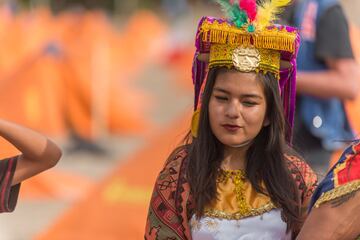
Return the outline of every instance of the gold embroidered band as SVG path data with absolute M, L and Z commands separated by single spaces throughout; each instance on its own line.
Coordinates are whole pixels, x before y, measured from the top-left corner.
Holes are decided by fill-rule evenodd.
M 355 180 L 357 181 L 350 182 L 335 188 L 327 192 L 323 193 L 320 197 L 316 202 L 314 206 L 317 208 L 322 204 L 326 203 L 333 200 L 345 195 L 352 193 L 356 191 L 360 190 L 360 180 Z
M 264 73 L 270 72 L 279 78 L 280 62 L 280 52 L 276 50 L 266 49 L 258 49 L 252 46 L 246 47 L 239 47 L 235 45 L 214 44 L 210 46 L 209 64 L 209 68 L 218 67 L 226 67 L 230 68 L 234 67 L 238 70 L 242 72 L 249 72 L 253 71 L 257 72 L 261 71 Z

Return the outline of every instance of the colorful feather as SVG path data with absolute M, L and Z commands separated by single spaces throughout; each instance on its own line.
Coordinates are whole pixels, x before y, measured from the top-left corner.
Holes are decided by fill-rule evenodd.
M 234 7 L 234 5 L 233 4 L 228 1 L 230 0 L 215 0 L 216 4 L 217 3 L 221 6 L 221 10 L 224 12 L 225 16 L 231 20 L 235 19 L 234 10 L 233 11 Z
M 221 6 L 222 10 L 225 14 L 226 17 L 238 27 L 240 28 L 241 27 L 248 22 L 248 17 L 246 12 L 240 9 L 239 5 L 234 3 L 234 1 L 228 0 L 215 0 L 216 4 L 217 3 Z
M 257 13 L 256 4 L 256 0 L 239 0 L 239 3 L 240 9 L 244 10 L 247 14 L 248 17 L 250 21 L 251 22 L 255 20 Z
M 278 15 L 282 12 L 284 7 L 285 7 L 291 3 L 291 0 L 264 0 L 258 7 L 257 17 L 256 20 L 256 24 L 258 29 L 262 29 L 274 22 L 278 17 Z

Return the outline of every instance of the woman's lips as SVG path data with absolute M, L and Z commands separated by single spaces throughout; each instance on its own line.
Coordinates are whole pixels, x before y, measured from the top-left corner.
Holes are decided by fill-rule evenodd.
M 236 132 L 239 128 L 240 130 L 240 126 L 237 125 L 225 124 L 223 125 L 222 125 L 227 131 L 232 132 Z

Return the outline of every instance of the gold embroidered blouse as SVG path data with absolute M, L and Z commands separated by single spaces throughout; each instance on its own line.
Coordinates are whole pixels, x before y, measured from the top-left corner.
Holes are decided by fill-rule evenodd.
M 205 207 L 205 216 L 227 219 L 231 220 L 234 219 L 238 220 L 247 217 L 260 215 L 273 209 L 276 208 L 269 197 L 256 191 L 246 177 L 244 171 L 240 170 L 219 170 L 217 181 L 217 186 L 218 198 L 212 202 L 209 206 Z

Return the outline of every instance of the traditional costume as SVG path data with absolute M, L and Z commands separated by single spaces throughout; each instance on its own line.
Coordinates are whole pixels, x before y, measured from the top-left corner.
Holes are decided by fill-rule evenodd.
M 320 239 L 360 239 L 360 141 L 354 141 L 343 153 L 339 160 L 319 185 L 313 195 L 310 206 L 310 214 L 299 236 L 300 240 L 309 238 Z
M 14 210 L 16 206 L 19 193 L 20 187 L 21 184 L 19 184 L 12 186 L 12 182 L 15 172 L 18 159 L 18 156 L 14 157 L 8 158 L 1 160 L 0 161 L 0 213 L 9 212 L 15 211 Z
M 157 179 L 150 205 L 145 235 L 145 239 L 210 239 L 292 239 L 292 233 L 287 231 L 287 225 L 283 219 L 280 209 L 272 203 L 270 197 L 256 191 L 241 170 L 231 171 L 219 170 L 217 181 L 218 199 L 205 208 L 205 212 L 201 219 L 197 219 L 194 214 L 194 203 L 185 174 L 187 159 L 186 149 L 180 149 L 171 156 Z M 256 0 L 242 0 L 237 2 L 226 0 L 218 1 L 228 15 L 226 19 L 204 17 L 200 20 L 196 36 L 196 49 L 193 66 L 193 80 L 195 91 L 194 112 L 191 129 L 193 137 L 197 137 L 197 133 L 202 92 L 204 88 L 208 70 L 217 67 L 233 68 L 242 72 L 260 72 L 264 74 L 269 72 L 278 78 L 283 103 L 285 116 L 291 127 L 293 123 L 295 99 L 296 60 L 297 50 L 299 46 L 299 36 L 296 29 L 289 27 L 272 24 L 281 8 L 289 4 L 288 0 L 266 0 L 260 5 L 256 5 Z M 301 203 L 306 209 L 316 184 L 316 177 L 308 166 L 298 157 L 289 154 L 285 156 L 289 169 L 297 184 L 301 198 Z M 286 136 L 289 143 L 291 140 L 291 131 Z
M 324 179 L 319 185 L 314 194 L 312 198 L 310 208 L 314 207 L 317 208 L 323 204 L 341 197 L 347 195 L 348 195 L 360 190 L 360 141 L 356 141 L 344 151 L 339 160 L 332 168 Z

